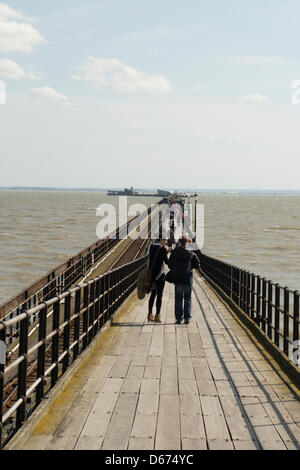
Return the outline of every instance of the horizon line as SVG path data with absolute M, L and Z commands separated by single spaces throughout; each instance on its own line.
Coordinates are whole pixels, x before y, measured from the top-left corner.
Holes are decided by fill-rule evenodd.
M 124 188 L 116 187 L 63 187 L 33 186 L 13 186 L 0 186 L 0 190 L 25 190 L 58 191 L 97 191 L 120 190 L 124 190 Z M 175 188 L 166 187 L 165 190 L 192 192 L 207 192 L 211 191 L 234 192 L 275 192 L 279 192 L 300 193 L 300 189 L 278 189 L 276 188 L 266 189 L 244 188 L 246 189 L 238 188 L 231 188 L 233 187 L 225 188 Z M 135 190 L 144 191 L 153 191 L 155 188 L 134 188 Z

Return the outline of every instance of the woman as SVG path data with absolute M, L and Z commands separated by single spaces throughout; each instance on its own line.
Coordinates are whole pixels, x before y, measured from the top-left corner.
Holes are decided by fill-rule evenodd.
M 148 309 L 148 321 L 154 321 L 161 324 L 161 318 L 160 313 L 162 301 L 162 297 L 165 283 L 165 263 L 168 267 L 169 264 L 166 246 L 168 241 L 165 239 L 161 239 L 156 241 L 150 246 L 149 253 L 149 269 L 151 273 L 151 278 L 155 285 L 155 289 L 151 293 L 149 300 Z M 156 297 L 156 314 L 154 318 L 152 312 L 155 299 Z

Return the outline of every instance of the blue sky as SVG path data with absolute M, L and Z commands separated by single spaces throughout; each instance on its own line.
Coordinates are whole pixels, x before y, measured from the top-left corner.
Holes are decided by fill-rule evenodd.
M 5 82 L 7 93 L 6 105 L 0 105 L 1 172 L 0 185 L 116 187 L 132 185 L 139 187 L 246 188 L 261 189 L 299 189 L 298 177 L 300 168 L 298 147 L 300 123 L 300 105 L 292 105 L 292 83 L 300 79 L 300 1 L 182 0 L 89 0 L 83 1 L 73 0 L 43 2 L 36 0 L 12 0 L 0 3 L 0 80 Z

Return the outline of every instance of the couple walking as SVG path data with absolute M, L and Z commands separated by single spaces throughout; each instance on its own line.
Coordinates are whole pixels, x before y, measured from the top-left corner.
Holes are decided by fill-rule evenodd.
M 150 246 L 149 255 L 149 264 L 151 273 L 151 277 L 155 284 L 155 288 L 151 293 L 148 308 L 148 321 L 153 321 L 161 323 L 161 318 L 160 313 L 165 282 L 165 265 L 169 266 L 171 280 L 175 285 L 175 312 L 176 324 L 180 324 L 184 316 L 184 323 L 189 324 L 191 316 L 192 302 L 191 298 L 193 279 L 192 269 L 200 267 L 198 259 L 194 253 L 186 248 L 188 241 L 184 236 L 178 242 L 168 259 L 167 244 L 167 239 L 161 239 L 156 241 Z M 155 318 L 152 313 L 155 299 L 156 299 L 156 313 Z

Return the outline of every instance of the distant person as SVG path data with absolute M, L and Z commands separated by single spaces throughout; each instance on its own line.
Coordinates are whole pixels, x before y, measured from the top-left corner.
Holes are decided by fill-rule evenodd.
M 189 324 L 191 318 L 192 302 L 191 295 L 192 293 L 193 277 L 192 269 L 199 269 L 199 261 L 195 254 L 191 251 L 186 249 L 186 246 L 189 241 L 186 237 L 179 239 L 176 247 L 172 252 L 169 261 L 169 265 L 171 272 L 171 278 L 175 285 L 175 310 L 176 324 L 180 324 L 184 316 L 184 323 Z M 184 306 L 182 305 L 184 300 Z
M 161 239 L 156 241 L 150 246 L 149 253 L 149 268 L 151 272 L 151 277 L 155 284 L 155 289 L 151 293 L 149 300 L 148 309 L 148 321 L 154 321 L 161 324 L 161 317 L 160 313 L 162 302 L 162 297 L 165 284 L 165 265 L 169 265 L 167 250 L 166 248 L 167 244 L 167 239 Z M 155 299 L 156 297 L 156 313 L 155 318 L 152 313 Z

